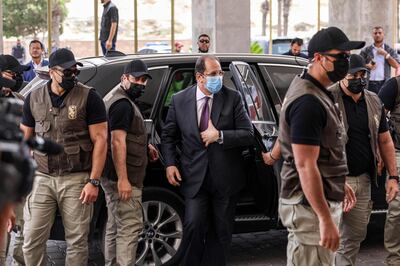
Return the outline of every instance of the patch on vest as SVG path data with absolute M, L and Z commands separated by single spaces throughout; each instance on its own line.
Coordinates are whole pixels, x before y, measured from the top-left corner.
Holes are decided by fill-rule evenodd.
M 77 118 L 77 106 L 75 105 L 70 105 L 68 108 L 68 118 L 71 120 L 73 120 Z

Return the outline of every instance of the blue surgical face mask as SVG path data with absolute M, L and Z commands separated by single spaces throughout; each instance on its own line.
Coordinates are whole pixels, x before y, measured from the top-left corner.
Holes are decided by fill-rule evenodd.
M 219 92 L 221 90 L 222 86 L 222 77 L 220 76 L 207 76 L 206 79 L 207 80 L 206 87 L 209 92 L 213 94 L 215 94 Z

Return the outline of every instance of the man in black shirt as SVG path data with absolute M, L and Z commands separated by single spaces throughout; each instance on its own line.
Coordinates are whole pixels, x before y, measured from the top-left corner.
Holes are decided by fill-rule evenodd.
M 147 81 L 151 77 L 144 62 L 137 58 L 126 65 L 120 82 L 104 99 L 107 112 L 111 138 L 108 153 L 107 164 L 103 175 L 102 182 L 108 209 L 108 217 L 105 241 L 107 249 L 105 251 L 105 265 L 134 265 L 139 235 L 143 227 L 141 200 L 143 184 L 147 162 L 147 153 L 152 161 L 158 160 L 158 153 L 152 145 L 147 143 L 147 133 L 142 116 L 139 109 L 136 105 L 136 101 L 144 92 Z
M 357 200 L 355 207 L 348 212 L 344 213 L 340 224 L 340 234 L 341 238 L 339 248 L 335 256 L 335 265 L 355 265 L 357 255 L 360 247 L 360 243 L 365 239 L 367 231 L 367 227 L 372 208 L 371 193 L 371 184 L 377 185 L 377 163 L 381 156 L 391 176 L 397 177 L 395 154 L 393 143 L 389 132 L 384 109 L 380 100 L 375 93 L 366 90 L 367 84 L 367 70 L 364 59 L 359 55 L 353 54 L 350 58 L 350 68 L 346 77 L 342 80 L 331 87 L 330 89 L 342 113 L 348 139 L 346 146 L 347 163 L 349 171 L 346 181 L 354 190 Z M 397 181 L 393 179 L 389 179 L 386 186 L 387 194 L 387 202 L 391 202 L 395 198 L 398 191 Z
M 400 133 L 400 85 L 400 77 L 393 77 L 386 81 L 379 92 L 379 97 L 382 101 L 387 112 L 390 112 L 390 117 L 392 136 L 395 144 L 397 165 L 398 167 L 397 171 L 400 172 Z M 400 265 L 400 194 L 398 194 L 396 198 L 389 203 L 385 226 L 384 241 L 385 247 L 388 253 L 389 253 L 385 261 L 388 265 Z
M 115 49 L 117 37 L 119 17 L 118 12 L 116 5 L 109 0 L 100 0 L 104 7 L 101 22 L 101 26 L 99 39 L 101 44 L 103 55 L 106 55 L 107 51 L 114 51 Z
M 303 40 L 299 38 L 295 38 L 291 41 L 290 50 L 287 52 L 282 54 L 285 55 L 294 56 L 298 56 L 303 58 L 308 59 L 307 55 L 301 52 L 302 50 Z

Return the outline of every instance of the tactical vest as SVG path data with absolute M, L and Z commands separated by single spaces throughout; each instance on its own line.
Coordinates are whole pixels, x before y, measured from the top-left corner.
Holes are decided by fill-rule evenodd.
M 128 178 L 132 186 L 142 188 L 148 160 L 147 155 L 147 134 L 143 118 L 139 109 L 122 88 L 118 84 L 104 99 L 108 117 L 110 106 L 119 100 L 126 99 L 129 101 L 133 109 L 133 116 L 131 125 L 127 133 L 126 142 L 126 148 L 127 152 L 126 159 L 126 163 Z M 105 169 L 106 177 L 114 181 L 118 180 L 114 165 L 112 162 L 111 146 L 111 139 L 109 142 L 106 170 Z
M 65 175 L 75 172 L 91 171 L 93 143 L 90 138 L 88 126 L 86 120 L 86 110 L 87 100 L 90 89 L 79 82 L 66 96 L 63 103 L 59 108 L 53 107 L 49 93 L 49 89 L 47 84 L 32 92 L 30 98 L 30 106 L 32 114 L 35 120 L 35 126 L 34 130 L 37 136 L 49 139 L 63 146 L 65 151 L 58 155 L 49 155 L 38 151 L 34 151 L 34 157 L 38 165 L 38 171 L 52 175 Z
M 329 96 L 311 82 L 296 76 L 291 84 L 284 100 L 280 118 L 279 139 L 281 146 L 282 155 L 284 160 L 281 173 L 282 184 L 281 189 L 281 196 L 284 200 L 293 198 L 304 199 L 304 195 L 301 186 L 298 173 L 295 164 L 293 152 L 290 139 L 291 139 L 290 127 L 286 121 L 286 109 L 291 103 L 303 95 L 308 94 L 315 96 L 326 110 L 327 118 L 326 125 L 322 130 L 319 156 L 317 160 L 317 163 L 322 179 L 325 197 L 329 200 L 338 201 L 343 201 L 344 197 L 344 189 L 345 177 L 348 172 L 345 149 L 345 145 L 347 138 L 340 111 Z
M 370 143 L 374 158 L 374 162 L 371 177 L 377 187 L 377 164 L 380 158 L 378 143 L 379 128 L 381 120 L 382 114 L 382 104 L 378 96 L 374 93 L 364 89 L 364 96 L 367 104 L 368 120 L 369 133 Z M 329 88 L 335 100 L 338 104 L 341 111 L 343 115 L 343 120 L 346 132 L 347 134 L 349 126 L 348 125 L 346 111 L 344 106 L 343 97 L 343 93 L 338 82 Z
M 397 92 L 395 101 L 395 105 L 392 111 L 390 111 L 390 116 L 389 121 L 390 119 L 390 123 L 394 128 L 394 136 L 392 133 L 393 139 L 393 141 L 397 150 L 400 150 L 400 77 L 396 77 L 397 87 Z

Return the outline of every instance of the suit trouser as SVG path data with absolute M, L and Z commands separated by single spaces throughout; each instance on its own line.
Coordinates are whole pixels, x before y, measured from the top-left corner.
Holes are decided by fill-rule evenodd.
M 23 249 L 26 265 L 39 266 L 47 265 L 46 250 L 46 242 L 49 237 L 51 228 L 54 221 L 57 208 L 58 207 L 61 215 L 65 231 L 65 238 L 67 243 L 66 258 L 66 266 L 72 266 L 87 265 L 88 255 L 88 235 L 90 228 L 90 223 L 93 211 L 93 204 L 83 204 L 79 198 L 83 188 L 86 184 L 89 178 L 89 174 L 85 172 L 71 174 L 63 176 L 52 176 L 38 172 L 37 173 L 34 180 L 32 192 L 27 196 L 24 211 L 24 220 L 25 220 Z
M 310 206 L 303 205 L 303 204 L 290 202 L 281 198 L 279 201 L 279 212 L 283 225 L 287 227 L 288 233 L 287 258 L 287 266 L 302 266 L 306 265 L 323 266 L 333 265 L 334 261 L 334 253 L 327 249 L 319 245 L 320 238 L 319 221 L 317 216 Z M 334 223 L 338 226 L 342 212 L 342 206 L 341 202 L 337 202 L 329 201 L 331 215 Z
M 346 177 L 346 182 L 351 186 L 355 193 L 357 200 L 355 205 L 351 211 L 347 213 L 343 213 L 339 228 L 340 234 L 340 245 L 335 256 L 335 266 L 355 265 L 356 259 L 359 252 L 361 242 L 365 239 L 367 232 L 367 228 L 372 210 L 371 191 L 371 177 L 367 174 L 363 174 L 358 176 L 350 176 Z
M 216 265 L 226 265 L 226 259 L 228 255 L 232 236 L 233 220 L 237 200 L 237 196 L 230 196 L 222 194 L 217 191 L 208 174 L 207 174 L 199 191 L 194 198 L 185 198 L 185 212 L 184 229 L 182 244 L 182 248 L 184 252 L 180 265 L 190 266 L 203 265 L 211 266 Z
M 136 259 L 136 253 L 139 235 L 143 228 L 143 216 L 141 200 L 142 196 L 142 190 L 136 187 L 132 186 L 132 197 L 127 201 L 120 201 L 118 192 L 117 183 L 102 177 L 102 186 L 104 191 L 107 204 L 108 216 L 105 239 L 105 266 L 120 265 L 120 266 L 129 265 L 135 265 Z
M 400 193 L 398 193 L 396 198 L 391 202 L 389 203 L 385 226 L 384 237 L 384 242 L 385 248 L 389 254 L 386 258 L 385 262 L 389 264 L 400 265 Z M 400 175 L 400 151 L 396 150 L 397 170 Z

